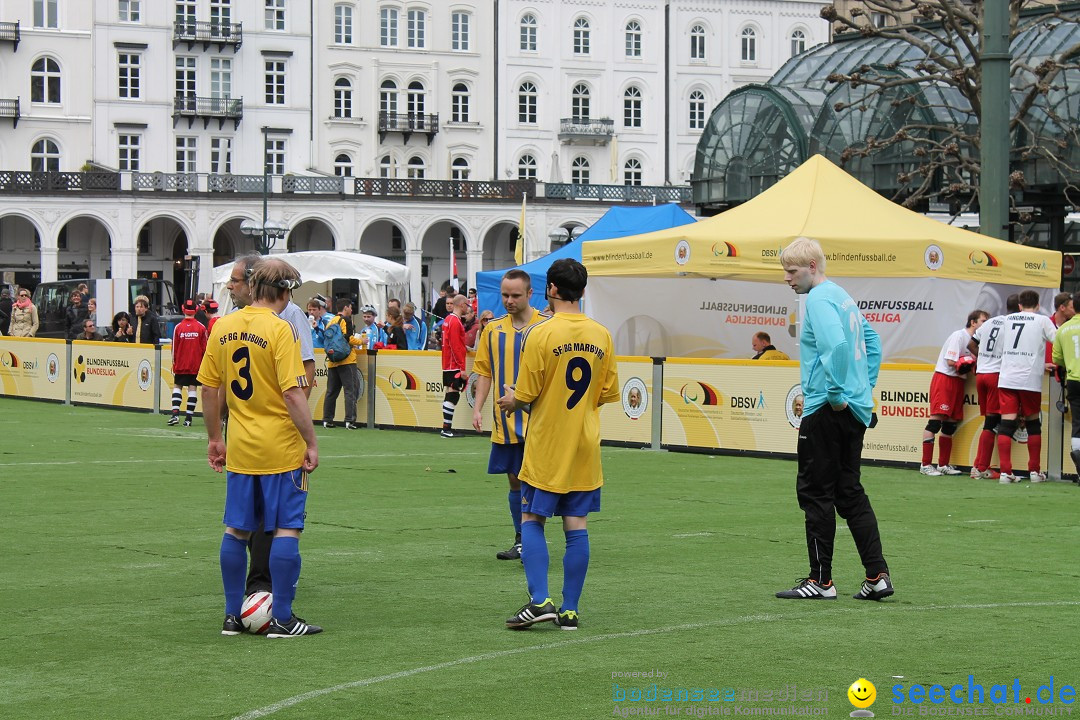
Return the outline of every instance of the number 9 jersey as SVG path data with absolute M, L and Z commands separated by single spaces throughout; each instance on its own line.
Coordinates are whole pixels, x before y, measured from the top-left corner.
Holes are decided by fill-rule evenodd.
M 526 439 L 524 458 L 519 478 L 535 488 L 562 494 L 596 489 L 603 484 L 600 454 L 599 405 L 619 400 L 618 379 L 612 337 L 604 326 L 582 314 L 559 313 L 529 328 L 524 337 L 515 394 L 517 400 L 532 404 Z
M 303 465 L 305 444 L 290 416 L 282 394 L 291 388 L 306 386 L 307 382 L 300 356 L 299 339 L 292 325 L 275 315 L 269 308 L 249 306 L 219 319 L 211 333 L 198 375 L 199 382 L 224 394 L 229 413 L 226 469 L 232 472 L 253 475 L 276 474 L 295 470 Z

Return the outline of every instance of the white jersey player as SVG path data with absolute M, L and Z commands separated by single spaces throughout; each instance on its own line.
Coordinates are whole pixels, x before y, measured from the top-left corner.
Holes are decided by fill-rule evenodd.
M 959 373 L 956 368 L 956 363 L 963 357 L 969 355 L 968 344 L 972 337 L 971 332 L 967 329 L 960 329 L 951 334 L 940 350 L 935 367 L 935 371 L 951 377 L 959 377 Z
M 975 333 L 974 340 L 978 345 L 977 362 L 977 374 L 995 374 L 1000 372 L 1002 352 L 1004 340 L 1002 336 L 1004 329 L 1006 316 L 1002 315 L 991 318 L 984 323 Z

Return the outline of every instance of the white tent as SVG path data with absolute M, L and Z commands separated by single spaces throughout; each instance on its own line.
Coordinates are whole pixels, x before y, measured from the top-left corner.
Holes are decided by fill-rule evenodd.
M 409 272 L 406 266 L 392 261 L 360 253 L 339 251 L 309 251 L 303 252 L 274 254 L 270 257 L 284 260 L 300 272 L 302 283 L 301 287 L 293 293 L 294 302 L 302 308 L 306 307 L 306 302 L 318 292 L 332 301 L 331 289 L 333 279 L 346 279 L 358 281 L 361 306 L 369 303 L 377 308 L 379 318 L 383 317 L 389 298 L 395 297 L 407 302 L 409 290 Z M 226 286 L 234 263 L 229 263 L 214 268 L 213 278 L 214 296 L 219 302 L 221 316 L 229 311 L 233 305 Z

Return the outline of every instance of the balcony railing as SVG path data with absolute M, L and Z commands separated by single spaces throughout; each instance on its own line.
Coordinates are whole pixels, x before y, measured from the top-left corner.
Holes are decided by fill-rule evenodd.
M 413 132 L 426 132 L 429 146 L 439 130 L 439 114 L 409 113 L 403 114 L 379 112 L 379 126 L 380 142 L 384 141 L 387 134 L 393 132 L 399 132 L 403 134 L 403 138 L 406 143 Z
M 353 193 L 358 196 L 379 197 L 429 197 L 485 200 L 508 199 L 520 199 L 523 194 L 530 198 L 535 196 L 536 183 L 532 181 L 470 181 L 396 178 L 354 178 Z
M 665 203 L 672 202 L 686 204 L 692 201 L 690 186 L 646 186 L 550 183 L 545 185 L 545 197 L 552 199 L 595 200 L 648 203 Z
M 13 121 L 13 127 L 17 127 L 18 122 L 21 115 L 19 98 L 13 99 L 0 99 L 0 118 L 11 118 Z
M 243 38 L 242 23 L 232 23 L 193 21 L 183 21 L 174 23 L 174 45 L 186 42 L 190 50 L 196 43 L 202 43 L 204 51 L 216 43 L 219 49 L 231 45 L 235 51 L 241 47 Z
M 14 50 L 17 50 L 21 37 L 20 24 L 17 20 L 16 22 L 0 22 L 0 41 L 5 41 L 12 42 L 14 46 Z
M 559 136 L 560 140 L 583 141 L 594 144 L 606 144 L 614 132 L 614 121 L 609 118 L 596 118 L 572 117 L 561 119 Z
M 173 115 L 174 127 L 181 118 L 188 118 L 189 129 L 196 119 L 202 119 L 204 123 L 204 129 L 208 126 L 210 121 L 214 119 L 218 120 L 220 130 L 226 120 L 234 120 L 234 129 L 239 125 L 243 115 L 243 98 L 235 98 L 201 97 L 177 95 L 174 99 L 174 110 Z
M 112 172 L 48 172 L 26 171 L 0 171 L 0 192 L 13 193 L 25 193 L 55 191 L 120 191 L 120 173 Z
M 131 176 L 132 190 L 151 190 L 164 191 L 168 190 L 184 192 L 198 192 L 198 175 L 193 173 L 166 173 L 158 172 L 148 173 L 132 172 Z

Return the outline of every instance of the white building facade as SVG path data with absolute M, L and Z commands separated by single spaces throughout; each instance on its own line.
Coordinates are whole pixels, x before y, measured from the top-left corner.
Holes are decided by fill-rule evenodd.
M 688 181 L 698 137 L 713 106 L 738 84 L 766 81 L 794 50 L 828 39 L 818 0 L 583 1 L 414 2 L 403 0 L 5 0 L 0 6 L 0 265 L 8 281 L 30 284 L 59 277 L 135 277 L 158 273 L 180 284 L 185 257 L 199 258 L 199 290 L 210 289 L 210 267 L 257 246 L 240 226 L 274 218 L 290 230 L 272 251 L 326 249 L 359 251 L 404 262 L 412 272 L 412 296 L 419 301 L 448 277 L 451 243 L 470 286 L 476 272 L 512 265 L 522 199 L 526 198 L 526 255 L 537 258 L 552 249 L 549 235 L 592 223 L 614 202 L 689 202 Z

